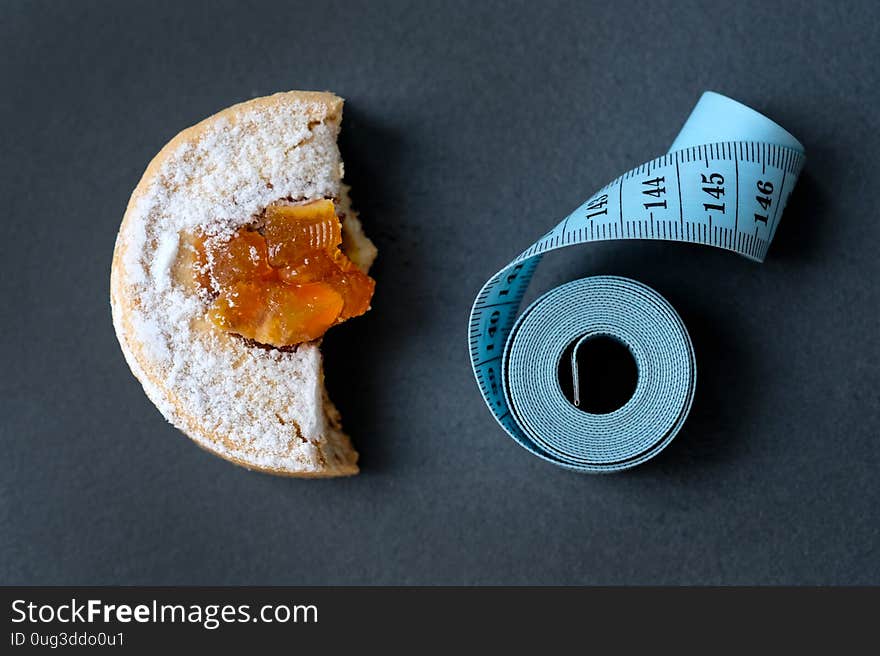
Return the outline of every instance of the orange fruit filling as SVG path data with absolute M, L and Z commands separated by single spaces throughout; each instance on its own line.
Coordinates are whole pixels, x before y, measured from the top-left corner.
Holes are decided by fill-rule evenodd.
M 267 208 L 256 229 L 245 228 L 238 231 L 226 242 L 200 237 L 195 240 L 197 284 L 215 296 L 209 312 L 210 319 L 217 327 L 263 344 L 279 347 L 290 346 L 320 338 L 331 326 L 364 313 L 369 309 L 376 282 L 356 267 L 339 248 L 341 241 L 341 225 L 331 201 L 321 200 L 302 205 L 273 205 Z

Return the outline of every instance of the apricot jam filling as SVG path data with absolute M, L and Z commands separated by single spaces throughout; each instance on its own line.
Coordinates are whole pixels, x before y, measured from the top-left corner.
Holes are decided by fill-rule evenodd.
M 339 248 L 342 241 L 341 224 L 331 200 L 320 200 L 301 205 L 277 204 L 269 206 L 253 226 L 240 229 L 226 241 L 200 235 L 195 239 L 197 284 L 214 298 L 207 316 L 219 328 L 266 345 L 284 347 L 319 339 L 332 326 L 364 313 L 369 309 L 376 282 L 356 267 Z

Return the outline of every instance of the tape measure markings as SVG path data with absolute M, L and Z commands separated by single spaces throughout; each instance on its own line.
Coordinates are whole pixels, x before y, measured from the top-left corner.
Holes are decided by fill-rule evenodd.
M 728 98 L 707 91 L 700 100 L 672 147 L 683 146 L 630 170 L 608 183 L 495 275 L 480 290 L 473 305 L 469 325 L 469 346 L 472 365 L 481 392 L 493 415 L 511 437 L 534 454 L 563 467 L 588 472 L 614 471 L 640 463 L 660 450 L 675 436 L 689 410 L 696 374 L 677 331 L 679 325 L 689 345 L 691 340 L 673 308 L 659 294 L 639 283 L 615 277 L 601 276 L 566 284 L 542 296 L 517 319 L 517 312 L 534 272 L 545 253 L 568 246 L 597 241 L 625 239 L 662 240 L 708 245 L 729 250 L 759 262 L 763 261 L 804 161 L 803 147 L 790 134 L 762 115 Z M 553 315 L 541 312 L 541 303 L 574 303 L 571 320 L 591 322 L 597 308 L 606 312 L 607 334 L 640 351 L 639 369 L 660 363 L 646 360 L 653 353 L 649 337 L 666 347 L 662 340 L 676 336 L 676 373 L 686 370 L 691 382 L 670 378 L 690 391 L 690 398 L 679 398 L 683 406 L 664 409 L 671 414 L 656 425 L 669 426 L 671 433 L 660 432 L 654 445 L 635 453 L 630 446 L 642 444 L 632 435 L 625 439 L 604 434 L 558 437 L 563 425 L 545 417 L 557 435 L 542 435 L 533 425 L 529 408 L 511 406 L 510 399 L 529 400 L 541 406 L 551 396 L 558 403 L 558 378 L 530 382 L 539 386 L 536 397 L 523 391 L 505 368 L 512 365 L 518 376 L 529 376 L 513 358 L 529 357 L 513 347 L 519 331 L 535 312 L 548 323 L 539 327 L 552 333 Z M 625 341 L 634 339 L 624 328 L 627 313 L 639 313 L 649 306 L 660 313 L 643 317 L 665 322 L 667 333 L 639 332 L 639 347 Z M 570 406 L 575 416 L 558 404 L 552 408 L 576 423 L 586 416 L 585 432 L 604 424 L 595 417 L 620 418 L 633 410 L 638 391 L 620 410 L 605 415 L 590 415 Z M 626 458 L 589 460 L 584 454 L 629 454 Z M 527 348 L 539 349 L 541 336 L 536 333 Z M 651 431 L 653 424 L 635 422 L 636 429 Z M 720 135 L 722 139 L 699 144 L 701 137 Z M 620 424 L 614 430 L 627 432 L 627 425 Z M 606 293 L 620 294 L 620 298 L 605 298 Z M 621 297 L 634 305 L 620 305 Z

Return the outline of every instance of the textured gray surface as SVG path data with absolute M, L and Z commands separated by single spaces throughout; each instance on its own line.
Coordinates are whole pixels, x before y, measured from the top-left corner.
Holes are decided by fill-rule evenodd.
M 6 3 L 0 23 L 3 134 L 0 167 L 6 216 L 0 248 L 3 334 L 0 453 L 0 582 L 26 584 L 648 583 L 880 583 L 878 260 L 877 183 L 880 15 L 875 3 L 616 3 L 524 3 Z M 107 296 L 111 250 L 125 203 L 149 159 L 176 131 L 233 102 L 287 88 L 331 89 L 347 98 L 342 144 L 356 203 L 380 251 L 374 312 L 333 331 L 326 341 L 329 386 L 362 455 L 363 474 L 348 480 L 298 482 L 247 472 L 203 452 L 163 421 L 128 371 L 112 331 Z M 675 443 L 654 462 L 623 476 L 585 477 L 558 470 L 522 452 L 495 424 L 477 392 L 466 356 L 465 324 L 472 297 L 487 277 L 611 177 L 664 151 L 705 88 L 721 91 L 768 113 L 805 142 L 809 161 L 764 266 L 706 247 L 631 242 L 583 248 L 545 260 L 533 287 L 537 291 L 587 273 L 625 274 L 659 289 L 681 313 L 695 340 L 700 376 L 693 414 Z

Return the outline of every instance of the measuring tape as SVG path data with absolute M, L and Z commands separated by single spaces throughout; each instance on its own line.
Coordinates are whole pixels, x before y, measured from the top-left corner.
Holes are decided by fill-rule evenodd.
M 631 170 L 605 186 L 488 281 L 479 292 L 471 312 L 469 324 L 470 358 L 480 391 L 496 420 L 515 441 L 533 454 L 559 466 L 580 472 L 603 473 L 631 468 L 655 456 L 676 436 L 690 411 L 696 384 L 696 364 L 691 338 L 674 308 L 656 291 L 633 280 L 611 276 L 587 277 L 555 288 L 534 302 L 516 318 L 524 293 L 543 254 L 566 246 L 612 239 L 656 239 L 702 244 L 727 249 L 759 262 L 763 260 L 804 162 L 804 148 L 791 134 L 761 114 L 720 94 L 706 91 L 700 99 L 667 154 Z M 639 375 L 632 398 L 620 408 L 607 414 L 585 413 L 567 400 L 557 377 L 563 354 L 570 348 L 575 399 L 578 387 L 577 349 L 589 338 L 609 336 L 627 346 L 635 361 Z

